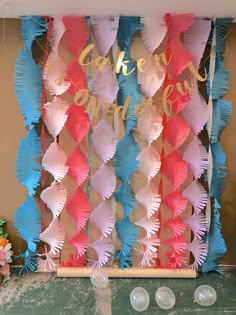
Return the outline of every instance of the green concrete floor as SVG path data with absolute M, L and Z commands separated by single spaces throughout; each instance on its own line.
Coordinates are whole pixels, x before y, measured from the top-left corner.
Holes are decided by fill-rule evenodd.
M 89 279 L 67 278 L 56 278 L 56 274 L 42 274 L 36 273 L 22 277 L 18 277 L 13 275 L 11 280 L 0 288 L 0 315 L 90 315 L 97 314 L 104 315 L 153 314 L 177 315 L 194 314 L 207 314 L 211 315 L 226 314 L 236 314 L 236 271 L 224 273 L 225 275 L 210 274 L 205 277 L 201 277 L 197 279 L 178 279 L 174 280 L 170 279 L 111 279 L 107 288 L 100 290 L 93 287 L 90 283 Z M 142 313 L 138 313 L 133 310 L 129 302 L 129 293 L 137 286 L 141 286 L 147 289 L 150 295 L 150 305 L 147 311 Z M 196 288 L 203 284 L 208 284 L 214 287 L 217 293 L 218 297 L 216 304 L 208 308 L 199 306 L 194 302 L 193 295 Z M 177 301 L 175 307 L 170 311 L 163 311 L 159 309 L 155 302 L 154 298 L 156 289 L 163 285 L 168 286 L 175 292 Z

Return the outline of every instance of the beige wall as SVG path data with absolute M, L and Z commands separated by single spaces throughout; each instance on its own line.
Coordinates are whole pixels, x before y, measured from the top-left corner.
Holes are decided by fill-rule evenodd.
M 1 105 L 0 128 L 2 137 L 1 141 L 0 172 L 1 176 L 0 187 L 1 200 L 0 217 L 8 221 L 7 229 L 16 254 L 19 249 L 24 249 L 24 242 L 18 237 L 12 223 L 15 211 L 19 205 L 23 203 L 27 194 L 26 189 L 17 181 L 15 171 L 15 163 L 17 154 L 21 139 L 25 136 L 24 120 L 17 102 L 14 90 L 14 75 L 15 63 L 18 51 L 22 46 L 20 38 L 20 24 L 19 20 L 0 20 L 0 85 Z M 225 99 L 232 101 L 233 113 L 230 122 L 222 136 L 222 144 L 227 154 L 228 182 L 225 190 L 223 194 L 222 205 L 222 215 L 223 231 L 229 251 L 222 261 L 226 263 L 236 264 L 235 239 L 236 217 L 236 196 L 235 192 L 236 182 L 236 165 L 235 161 L 236 151 L 236 129 L 234 123 L 236 123 L 236 112 L 234 104 L 236 100 L 235 78 L 236 76 L 235 57 L 236 45 L 236 27 L 227 38 L 226 55 L 225 63 L 227 68 L 231 70 L 230 87 Z M 75 145 L 65 130 L 61 144 L 69 154 L 70 150 L 68 146 Z M 74 225 L 70 218 L 64 213 L 63 220 L 67 221 L 71 227 Z M 70 247 L 63 254 L 65 259 L 70 249 Z M 73 190 L 72 185 L 68 178 L 67 182 Z M 67 235 L 68 240 L 72 235 Z

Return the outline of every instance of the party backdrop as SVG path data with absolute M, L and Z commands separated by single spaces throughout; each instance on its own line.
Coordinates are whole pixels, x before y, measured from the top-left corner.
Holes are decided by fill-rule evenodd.
M 25 263 L 21 271 L 53 271 L 59 266 L 90 266 L 94 268 L 106 266 L 125 268 L 139 267 L 174 268 L 189 268 L 206 272 L 213 270 L 220 271 L 218 261 L 227 251 L 221 232 L 221 194 L 225 184 L 226 170 L 225 154 L 219 142 L 221 134 L 231 116 L 231 105 L 224 97 L 228 86 L 229 70 L 224 67 L 225 40 L 231 26 L 231 19 L 218 19 L 214 21 L 187 15 L 167 15 L 163 17 L 22 17 L 21 34 L 24 47 L 19 51 L 15 71 L 15 86 L 17 98 L 24 117 L 27 134 L 20 144 L 16 164 L 16 177 L 27 189 L 28 195 L 24 202 L 16 211 L 14 223 L 22 239 L 26 241 L 27 249 L 20 255 Z M 40 50 L 39 56 L 35 56 L 33 47 L 36 42 Z

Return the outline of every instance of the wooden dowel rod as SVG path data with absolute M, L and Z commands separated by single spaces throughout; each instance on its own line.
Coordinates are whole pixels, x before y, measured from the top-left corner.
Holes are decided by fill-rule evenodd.
M 149 268 L 143 269 L 145 268 L 135 268 L 131 267 L 133 268 L 128 268 L 123 270 L 116 268 L 102 268 L 107 273 L 108 277 L 113 278 L 196 278 L 198 274 L 194 271 L 189 269 L 167 269 Z M 92 269 L 87 267 L 59 267 L 57 271 L 57 277 L 82 277 L 80 278 L 90 277 Z

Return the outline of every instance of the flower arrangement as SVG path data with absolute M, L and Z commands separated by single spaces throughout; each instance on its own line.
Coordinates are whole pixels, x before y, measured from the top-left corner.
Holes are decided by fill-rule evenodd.
M 3 233 L 3 229 L 2 227 L 5 223 L 5 221 L 4 220 L 0 220 L 0 283 L 1 285 L 1 281 L 5 282 L 10 279 L 10 264 L 12 261 L 12 257 L 13 253 L 11 249 L 12 247 L 11 243 L 9 243 L 8 238 L 7 240 L 8 235 Z

